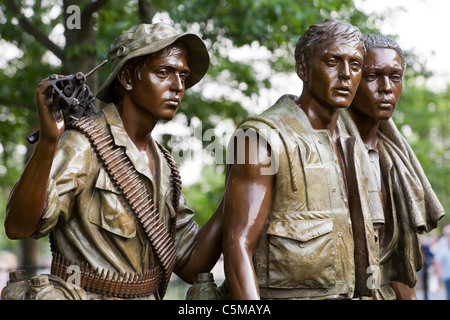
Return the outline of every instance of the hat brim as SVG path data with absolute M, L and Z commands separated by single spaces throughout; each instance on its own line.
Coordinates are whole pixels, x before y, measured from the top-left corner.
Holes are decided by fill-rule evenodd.
M 177 41 L 181 42 L 188 48 L 190 55 L 188 63 L 190 71 L 189 75 L 185 81 L 185 87 L 186 89 L 190 88 L 200 81 L 206 73 L 209 67 L 210 61 L 209 54 L 203 40 L 196 35 L 191 33 L 185 33 L 158 41 L 157 45 L 153 44 L 139 49 L 132 52 L 119 62 L 100 88 L 97 94 L 97 98 L 105 103 L 109 103 L 113 102 L 114 90 L 111 86 L 118 73 L 124 64 L 131 59 L 153 53 L 157 52 L 172 44 Z

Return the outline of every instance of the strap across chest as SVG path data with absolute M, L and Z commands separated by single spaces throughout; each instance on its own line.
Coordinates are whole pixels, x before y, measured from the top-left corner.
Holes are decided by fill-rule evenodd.
M 175 262 L 176 249 L 174 245 L 176 217 L 172 219 L 170 230 L 167 230 L 150 193 L 126 153 L 124 147 L 115 145 L 113 137 L 106 131 L 104 127 L 91 118 L 86 117 L 79 120 L 67 123 L 66 127 L 76 129 L 84 133 L 89 139 L 111 178 L 126 199 L 130 208 L 135 214 L 142 226 L 163 268 L 163 278 L 159 287 L 159 295 L 164 296 Z M 176 213 L 178 209 L 178 203 L 181 192 L 181 181 L 179 173 L 175 163 L 169 152 L 161 145 L 158 142 L 158 146 L 162 152 L 171 170 L 172 197 L 172 203 Z

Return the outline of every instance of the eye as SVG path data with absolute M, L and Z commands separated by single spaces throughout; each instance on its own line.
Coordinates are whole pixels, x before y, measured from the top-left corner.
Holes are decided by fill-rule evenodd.
M 189 74 L 188 72 L 182 72 L 181 74 L 180 72 L 180 77 L 183 82 L 185 82 L 185 81 Z
M 367 81 L 373 81 L 377 79 L 377 74 L 375 73 L 369 73 L 364 75 L 364 79 Z
M 395 74 L 391 75 L 391 77 L 392 81 L 397 82 L 401 82 L 402 80 L 402 75 L 398 74 Z
M 156 75 L 159 77 L 163 78 L 168 76 L 169 73 L 167 69 L 160 69 L 156 71 Z
M 335 58 L 329 58 L 331 59 L 327 59 L 325 62 L 327 66 L 333 67 L 337 65 L 338 64 L 338 60 Z
M 357 61 L 354 61 L 350 63 L 350 67 L 353 71 L 357 71 L 356 72 L 361 70 L 361 63 Z

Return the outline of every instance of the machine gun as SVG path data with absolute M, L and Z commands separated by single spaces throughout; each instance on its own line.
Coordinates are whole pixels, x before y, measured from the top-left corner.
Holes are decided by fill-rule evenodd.
M 50 83 L 52 87 L 52 95 L 59 94 L 59 105 L 54 107 L 62 109 L 63 118 L 66 123 L 71 119 L 79 120 L 84 116 L 90 116 L 95 114 L 98 112 L 94 104 L 95 98 L 90 89 L 85 83 L 87 78 L 105 64 L 107 60 L 104 61 L 86 74 L 80 72 L 64 77 L 57 78 L 59 77 L 54 74 L 49 77 Z M 36 131 L 27 137 L 28 142 L 32 144 L 36 143 L 39 139 L 40 132 Z

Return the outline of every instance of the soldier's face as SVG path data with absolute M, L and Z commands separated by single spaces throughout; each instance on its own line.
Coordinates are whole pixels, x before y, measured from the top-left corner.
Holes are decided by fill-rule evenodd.
M 162 120 L 171 120 L 174 116 L 179 106 L 185 91 L 185 81 L 189 73 L 187 54 L 186 50 L 178 47 L 172 47 L 166 54 L 154 56 L 140 72 L 140 80 L 137 80 L 132 89 L 130 95 L 134 105 L 140 110 L 144 112 L 143 116 L 150 117 L 156 122 Z
M 348 107 L 352 101 L 361 78 L 364 55 L 363 47 L 359 44 L 342 39 L 329 42 L 311 55 L 311 60 L 307 69 L 308 75 L 308 81 L 304 84 L 318 103 L 327 108 L 336 109 Z
M 401 95 L 403 87 L 403 69 L 400 55 L 395 50 L 386 48 L 377 48 L 367 53 L 363 68 L 363 75 L 351 108 L 368 117 L 378 120 L 388 120 L 392 115 Z

